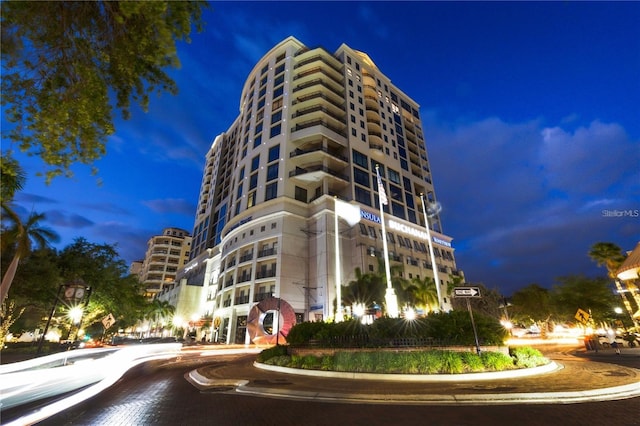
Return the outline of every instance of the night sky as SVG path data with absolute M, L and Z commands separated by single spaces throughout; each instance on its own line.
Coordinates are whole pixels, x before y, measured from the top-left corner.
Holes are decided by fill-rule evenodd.
M 192 230 L 205 156 L 215 136 L 228 129 L 238 114 L 242 86 L 256 62 L 275 45 L 290 35 L 312 48 L 321 46 L 333 53 L 343 43 L 368 54 L 383 73 L 420 105 L 429 158 L 445 233 L 452 236 L 458 265 L 470 282 L 496 288 L 507 296 L 531 282 L 550 288 L 560 275 L 605 275 L 586 254 L 594 242 L 609 241 L 631 251 L 640 239 L 640 2 L 463 2 L 236 2 L 214 2 L 205 16 L 206 31 L 192 34 L 192 42 L 177 44 L 182 67 L 170 73 L 179 85 L 180 95 L 152 96 L 148 114 L 136 109 L 128 122 L 117 118 L 115 135 L 109 139 L 106 157 L 96 163 L 102 185 L 86 166 L 74 167 L 74 179 L 57 178 L 49 187 L 34 173 L 44 170 L 40 160 L 19 156 L 28 175 L 27 186 L 16 198 L 18 211 L 26 216 L 31 210 L 47 214 L 46 224 L 62 236 L 61 249 L 79 236 L 95 243 L 115 244 L 126 263 L 143 258 L 148 238 L 171 226 Z M 3 139 L 2 150 L 11 149 L 11 143 Z

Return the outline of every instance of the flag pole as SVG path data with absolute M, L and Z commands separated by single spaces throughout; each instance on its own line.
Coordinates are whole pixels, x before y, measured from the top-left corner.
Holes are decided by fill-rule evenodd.
M 336 308 L 334 316 L 334 320 L 337 322 L 343 321 L 343 316 L 341 298 L 341 273 L 340 250 L 339 234 L 338 211 L 338 201 L 337 197 L 334 197 L 334 216 L 335 238 L 335 274 L 336 296 Z
M 443 311 L 443 307 L 442 300 L 440 284 L 433 246 L 429 223 L 428 216 L 426 212 L 425 201 L 422 193 L 420 196 L 424 218 L 425 218 L 425 225 L 432 267 L 433 272 L 434 276 L 434 281 L 436 286 L 438 302 L 438 307 L 439 311 Z
M 383 206 L 389 203 L 379 173 L 379 166 L 376 164 L 376 173 L 378 186 L 380 214 L 383 238 L 383 247 L 387 287 L 385 295 L 385 300 L 387 308 L 387 312 L 390 317 L 395 318 L 399 316 L 397 297 L 392 286 L 388 252 L 387 237 L 386 233 Z

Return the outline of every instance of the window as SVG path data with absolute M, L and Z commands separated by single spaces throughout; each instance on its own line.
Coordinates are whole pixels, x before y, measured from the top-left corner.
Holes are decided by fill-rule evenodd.
M 395 238 L 393 233 L 387 232 L 387 235 L 388 241 L 392 243 L 393 244 L 395 244 Z
M 366 225 L 362 224 L 364 223 L 359 223 L 360 231 L 361 235 L 367 236 L 368 234 L 367 230 Z
M 371 196 L 370 191 L 364 189 L 358 186 L 355 186 L 355 199 L 359 202 L 366 205 L 371 206 Z
M 278 160 L 280 153 L 279 145 L 277 145 L 269 149 L 268 156 L 268 161 L 269 163 L 273 161 Z
M 262 132 L 263 128 L 263 123 L 262 121 L 257 124 L 256 125 L 255 131 L 254 134 L 257 135 Z
M 392 202 L 392 214 L 397 217 L 404 219 L 405 219 L 405 215 L 404 208 L 401 204 L 394 202 Z
M 395 171 L 391 169 L 389 169 L 388 172 L 389 176 L 389 180 L 397 184 L 400 184 L 400 175 Z
M 273 87 L 278 86 L 284 82 L 284 75 L 281 75 L 277 77 L 274 79 Z
M 285 65 L 284 63 L 275 68 L 274 74 L 279 74 L 284 71 L 285 67 Z M 277 59 L 277 63 L 278 62 L 282 59 L 284 59 L 284 55 L 283 53 L 282 58 Z
M 253 144 L 253 148 L 254 148 L 258 147 L 261 143 L 262 137 L 262 135 L 257 135 L 259 136 L 255 137 Z
M 283 99 L 281 98 L 274 101 L 273 100 L 272 107 L 272 111 L 276 111 L 277 109 L 282 108 L 283 104 Z
M 241 182 L 243 179 L 245 174 L 245 170 L 243 166 L 240 171 L 238 182 Z
M 243 189 L 243 185 L 244 184 L 240 183 L 237 189 L 237 193 L 236 198 L 237 199 L 241 198 Z
M 256 191 L 249 193 L 247 199 L 247 208 L 249 208 L 255 205 L 255 199 Z
M 277 182 L 276 182 L 269 184 L 266 186 L 265 193 L 265 201 L 273 199 L 277 197 Z
M 303 188 L 296 186 L 295 189 L 295 199 L 302 202 L 307 203 L 307 190 Z
M 282 95 L 283 94 L 283 90 L 284 86 L 282 85 L 273 90 L 272 98 L 274 98 L 274 99 Z
M 256 172 L 250 176 L 250 182 L 249 189 L 251 190 L 256 188 L 258 180 L 258 173 Z
M 281 124 L 274 125 L 276 126 L 271 127 L 270 133 L 270 137 L 272 138 L 280 134 L 281 132 Z
M 278 178 L 279 167 L 279 163 L 276 163 L 269 165 L 267 169 L 267 181 L 270 181 Z
M 359 184 L 367 187 L 368 189 L 370 186 L 370 182 L 369 173 L 362 170 L 356 167 L 353 168 L 354 172 L 354 181 Z
M 272 115 L 271 120 L 271 124 L 275 124 L 277 122 L 281 121 L 282 117 L 282 110 L 281 110 L 273 114 Z M 405 153 L 405 158 L 406 156 L 406 151 Z
M 255 157 L 252 160 L 251 166 L 251 170 L 252 172 L 258 169 L 259 165 L 259 155 Z
M 377 238 L 375 229 L 371 226 L 368 226 L 369 234 L 370 237 L 375 239 Z
M 368 160 L 367 156 L 355 150 L 353 150 L 353 162 L 363 168 L 368 170 Z

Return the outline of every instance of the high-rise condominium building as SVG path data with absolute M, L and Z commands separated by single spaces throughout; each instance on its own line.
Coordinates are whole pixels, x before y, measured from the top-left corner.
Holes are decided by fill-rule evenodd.
M 202 303 L 193 309 L 217 323 L 220 339 L 229 343 L 251 342 L 251 311 L 257 303 L 274 296 L 293 311 L 297 321 L 332 318 L 335 311 L 337 264 L 341 285 L 356 279 L 356 268 L 365 273 L 384 270 L 382 220 L 379 208 L 377 169 L 388 200 L 383 213 L 388 239 L 388 253 L 391 265 L 402 265 L 402 276 L 407 279 L 433 277 L 435 271 L 440 278 L 443 310 L 451 308 L 445 286 L 452 276 L 462 276 L 456 265 L 450 237 L 443 233 L 439 215 L 430 218 L 430 234 L 426 233 L 420 195 L 433 204 L 436 199 L 418 104 L 391 82 L 366 54 L 343 44 L 334 54 L 322 48 L 309 48 L 291 36 L 275 46 L 255 65 L 242 88 L 238 116 L 228 130 L 216 137 L 207 155 L 194 227 L 190 262 L 177 276 L 185 285 L 202 286 Z M 340 219 L 336 246 L 334 212 L 336 198 L 360 207 L 360 222 L 353 226 Z M 436 264 L 432 265 L 427 235 L 432 237 Z
M 191 237 L 188 231 L 177 228 L 165 228 L 161 235 L 151 237 L 147 243 L 147 251 L 141 265 L 132 266 L 132 271 L 137 270 L 140 281 L 145 287 L 145 295 L 150 298 L 154 298 L 166 286 L 173 285 L 178 270 L 184 267 L 190 256 L 191 242 Z

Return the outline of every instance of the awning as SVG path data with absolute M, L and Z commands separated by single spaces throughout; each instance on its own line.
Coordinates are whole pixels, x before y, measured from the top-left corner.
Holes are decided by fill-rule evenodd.
M 616 272 L 616 277 L 621 280 L 627 280 L 638 279 L 640 270 L 640 241 L 636 247 L 625 260 Z

